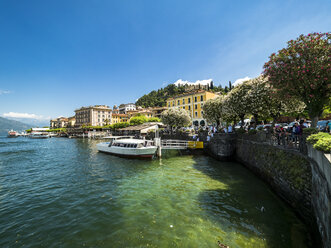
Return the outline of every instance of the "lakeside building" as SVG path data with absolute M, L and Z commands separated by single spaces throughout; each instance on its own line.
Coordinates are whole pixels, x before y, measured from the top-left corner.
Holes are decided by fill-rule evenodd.
M 54 129 L 57 128 L 63 128 L 68 127 L 68 118 L 64 117 L 58 117 L 58 118 L 50 120 L 50 128 Z
M 129 116 L 126 114 L 113 113 L 112 116 L 112 120 L 111 124 L 119 123 L 124 122 L 128 122 L 129 120 Z
M 136 110 L 136 105 L 133 103 L 126 103 L 128 104 L 123 104 L 119 105 L 118 109 L 120 114 L 127 114 L 128 111 L 132 111 Z
M 153 116 L 153 117 L 157 117 L 161 119 L 161 115 L 163 111 L 164 112 L 167 108 L 168 107 L 150 107 L 152 108 L 147 108 L 152 112 Z
M 70 116 L 72 117 L 68 117 L 68 127 L 74 127 L 76 122 L 75 116 Z
M 167 107 L 152 107 L 146 108 L 138 107 L 136 108 L 138 109 L 134 110 L 127 111 L 127 115 L 128 114 L 130 118 L 138 114 L 143 115 L 148 118 L 155 117 L 161 118 L 161 113 L 167 109 Z
M 55 119 L 50 120 L 50 128 L 52 129 L 59 128 L 74 127 L 75 123 L 75 116 L 71 116 L 73 117 L 59 117 Z
M 203 105 L 207 100 L 212 99 L 218 97 L 218 95 L 214 93 L 208 91 L 202 90 L 195 90 L 193 91 L 184 93 L 167 99 L 167 108 L 171 108 L 175 107 L 182 108 L 188 111 L 192 119 L 192 122 L 194 126 L 202 126 L 206 125 L 206 121 L 203 117 L 203 111 L 202 109 Z
M 75 127 L 81 127 L 82 125 L 93 126 L 103 126 L 112 123 L 112 109 L 108 107 L 110 106 L 104 105 L 93 105 L 95 106 L 82 107 L 78 109 L 75 110 L 75 117 L 76 121 L 75 123 Z
M 113 108 L 112 113 L 117 114 L 119 114 L 119 109 L 116 104 L 115 106 L 114 104 Z

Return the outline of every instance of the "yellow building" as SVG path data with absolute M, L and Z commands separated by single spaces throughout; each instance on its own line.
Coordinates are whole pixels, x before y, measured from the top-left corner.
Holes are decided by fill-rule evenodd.
M 203 117 L 203 111 L 202 109 L 203 105 L 207 100 L 212 99 L 219 96 L 217 94 L 203 90 L 198 90 L 196 91 L 186 92 L 180 95 L 170 98 L 167 99 L 167 107 L 169 108 L 176 107 L 181 108 L 187 110 L 190 114 L 191 118 L 192 116 L 193 125 L 197 126 L 201 125 L 205 125 L 206 123 L 205 119 Z
M 141 115 L 142 115 L 148 118 L 154 117 L 154 114 L 152 110 L 148 109 L 139 108 L 138 110 L 131 110 L 127 111 L 127 113 L 129 117 L 130 118 L 134 116 Z
M 112 117 L 112 124 L 123 122 L 128 122 L 129 118 L 127 114 L 114 114 L 113 112 Z

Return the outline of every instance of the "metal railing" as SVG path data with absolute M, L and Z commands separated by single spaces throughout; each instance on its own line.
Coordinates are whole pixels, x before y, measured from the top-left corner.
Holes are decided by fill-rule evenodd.
M 161 140 L 161 148 L 164 149 L 187 149 L 188 147 L 188 141 L 182 140 L 173 140 L 169 139 L 167 140 Z
M 269 137 L 269 143 L 272 145 L 276 146 L 280 146 L 287 149 L 293 149 L 298 150 L 303 153 L 307 153 L 306 142 L 306 136 L 304 135 L 300 135 L 288 133 L 275 133 L 268 135 Z

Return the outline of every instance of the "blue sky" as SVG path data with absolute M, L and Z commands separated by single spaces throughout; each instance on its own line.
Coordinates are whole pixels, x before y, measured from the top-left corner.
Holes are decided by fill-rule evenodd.
M 329 32 L 331 27 L 331 1 L 223 1 L 219 0 L 193 1 L 150 0 L 96 1 L 81 0 L 77 1 L 33 1 L 0 0 L 0 117 L 10 113 L 21 113 L 24 117 L 43 118 L 73 115 L 76 108 L 87 105 L 102 104 L 111 105 L 132 102 L 151 90 L 160 88 L 179 79 L 193 81 L 212 78 L 216 84 L 227 85 L 229 80 L 233 82 L 238 78 L 258 76 L 262 71 L 262 67 L 270 54 L 286 46 L 286 41 L 311 32 Z

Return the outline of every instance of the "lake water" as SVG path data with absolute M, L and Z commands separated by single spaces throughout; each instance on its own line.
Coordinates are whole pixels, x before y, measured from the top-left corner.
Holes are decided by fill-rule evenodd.
M 0 140 L 0 247 L 218 247 L 217 240 L 232 247 L 310 247 L 309 236 L 306 228 L 289 207 L 285 204 L 260 180 L 240 164 L 220 162 L 206 156 L 198 156 L 184 155 L 146 161 L 120 158 L 97 152 L 95 144 L 101 141 L 77 139 L 55 138 L 43 140 L 24 138 L 9 139 L 2 136 Z M 266 212 L 259 211 L 263 205 Z

